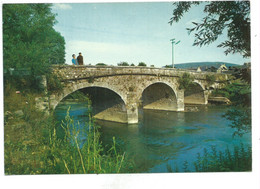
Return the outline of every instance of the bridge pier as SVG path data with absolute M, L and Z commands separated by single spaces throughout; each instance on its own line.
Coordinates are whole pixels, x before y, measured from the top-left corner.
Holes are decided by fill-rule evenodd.
M 130 103 L 132 104 L 127 104 L 126 106 L 127 114 L 127 118 L 128 124 L 134 124 L 138 123 L 138 103 Z
M 178 90 L 176 91 L 177 93 L 177 111 L 184 111 L 184 90 Z

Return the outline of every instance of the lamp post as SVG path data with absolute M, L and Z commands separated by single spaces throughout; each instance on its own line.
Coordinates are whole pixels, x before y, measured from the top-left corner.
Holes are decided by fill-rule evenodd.
M 174 38 L 170 40 L 172 43 L 172 68 L 174 68 L 174 45 L 176 45 L 180 43 L 180 40 L 176 42 L 175 43 L 175 38 Z

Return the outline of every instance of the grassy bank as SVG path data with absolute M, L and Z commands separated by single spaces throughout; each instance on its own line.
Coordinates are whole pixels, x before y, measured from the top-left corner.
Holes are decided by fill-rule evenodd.
M 126 154 L 118 152 L 115 139 L 113 137 L 113 144 L 109 151 L 104 151 L 103 145 L 100 141 L 100 134 L 95 124 L 92 120 L 90 115 L 90 120 L 81 131 L 76 123 L 67 115 L 62 124 L 57 124 L 52 114 L 48 115 L 35 109 L 35 104 L 34 100 L 37 94 L 33 93 L 26 93 L 18 92 L 10 86 L 6 86 L 4 96 L 4 110 L 5 114 L 4 119 L 4 146 L 5 174 L 10 175 L 37 174 L 64 174 L 99 173 L 111 173 L 132 172 L 132 164 L 126 160 Z M 81 145 L 78 132 L 84 132 L 88 139 Z M 57 132 L 61 127 L 64 135 L 59 136 Z

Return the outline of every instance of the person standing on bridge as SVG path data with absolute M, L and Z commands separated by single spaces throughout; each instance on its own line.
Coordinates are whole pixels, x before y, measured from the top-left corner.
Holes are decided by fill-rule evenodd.
M 83 57 L 81 53 L 82 52 L 80 52 L 77 58 L 78 64 L 79 65 L 83 65 Z
M 72 61 L 73 65 L 78 65 L 78 62 L 74 53 L 72 56 L 73 57 Z

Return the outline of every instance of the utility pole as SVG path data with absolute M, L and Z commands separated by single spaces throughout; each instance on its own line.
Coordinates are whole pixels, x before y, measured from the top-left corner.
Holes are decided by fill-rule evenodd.
M 170 40 L 172 44 L 172 68 L 174 68 L 174 45 L 176 45 L 180 43 L 180 40 L 176 42 L 175 43 L 175 38 L 174 38 Z

